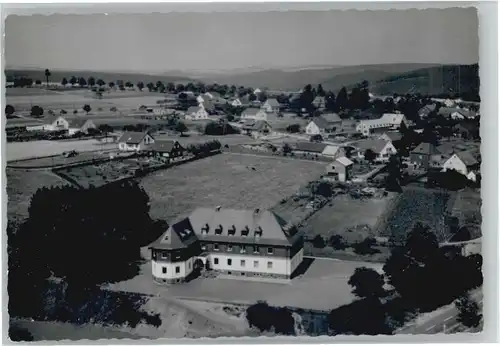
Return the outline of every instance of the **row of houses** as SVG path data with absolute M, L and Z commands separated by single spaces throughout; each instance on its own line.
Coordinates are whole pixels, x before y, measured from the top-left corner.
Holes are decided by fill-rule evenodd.
M 145 132 L 124 132 L 118 140 L 118 149 L 121 151 L 132 152 L 148 152 L 154 156 L 166 158 L 170 159 L 183 156 L 185 152 L 185 148 L 177 141 L 171 140 L 159 140 Z

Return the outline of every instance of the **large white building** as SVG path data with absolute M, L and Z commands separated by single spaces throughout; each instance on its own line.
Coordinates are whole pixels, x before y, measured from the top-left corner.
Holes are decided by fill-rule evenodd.
M 189 216 L 173 223 L 161 237 L 150 245 L 152 262 L 152 274 L 155 281 L 162 283 L 175 283 L 185 281 L 194 271 L 198 271 L 208 268 L 223 273 L 241 276 L 257 276 L 289 279 L 303 260 L 303 238 L 296 228 L 272 212 L 265 210 L 244 210 L 224 209 L 217 208 L 198 208 Z
M 399 129 L 403 122 L 408 127 L 408 122 L 403 114 L 395 113 L 385 113 L 382 117 L 378 119 L 374 119 L 364 120 L 360 121 L 356 127 L 356 131 L 361 133 L 366 136 L 370 135 L 373 132 L 380 129 Z

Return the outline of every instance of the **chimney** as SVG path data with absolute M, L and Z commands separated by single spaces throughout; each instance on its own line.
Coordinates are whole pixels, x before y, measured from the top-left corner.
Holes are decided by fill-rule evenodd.
M 217 212 L 221 210 L 221 206 L 216 206 L 215 210 L 217 211 Z

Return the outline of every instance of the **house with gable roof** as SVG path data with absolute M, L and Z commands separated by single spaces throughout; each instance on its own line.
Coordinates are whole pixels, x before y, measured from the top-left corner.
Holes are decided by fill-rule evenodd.
M 185 150 L 178 141 L 170 140 L 155 140 L 152 145 L 149 146 L 148 151 L 154 156 L 160 157 L 169 158 L 169 159 L 178 157 L 183 156 Z
M 325 114 L 313 118 L 305 128 L 306 134 L 311 135 L 323 135 L 341 130 L 342 124 L 342 120 L 337 114 L 333 113 Z
M 356 148 L 355 153 L 359 159 L 364 159 L 366 150 L 371 150 L 376 156 L 374 162 L 388 162 L 390 156 L 398 153 L 391 141 L 387 141 L 383 139 L 365 139 L 367 140 L 360 141 L 352 145 Z
M 143 151 L 148 149 L 155 141 L 153 137 L 146 132 L 127 132 L 129 131 L 123 133 L 121 137 L 118 140 L 118 149 L 122 151 Z
M 188 120 L 204 120 L 208 119 L 208 113 L 203 107 L 195 106 L 191 106 L 193 107 L 189 107 L 185 114 L 185 119 Z
M 421 167 L 427 170 L 431 166 L 431 162 L 434 157 L 441 154 L 435 145 L 431 143 L 422 142 L 414 149 L 410 153 L 410 161 L 413 166 L 417 167 Z
M 249 210 L 223 209 L 218 207 L 215 208 L 197 208 L 190 215 L 172 223 L 163 235 L 149 246 L 152 260 L 152 275 L 154 280 L 161 283 L 176 283 L 185 281 L 193 271 L 208 267 L 218 272 L 231 275 L 269 277 L 289 279 L 303 261 L 303 237 L 296 227 L 290 224 L 273 212 L 259 209 Z
M 344 182 L 350 180 L 350 174 L 353 163 L 350 159 L 344 156 L 341 156 L 327 166 L 327 174 L 326 178 L 329 180 Z
M 242 112 L 241 117 L 242 120 L 268 120 L 268 115 L 263 109 L 251 108 L 247 108 Z
M 476 177 L 478 172 L 479 172 L 480 166 L 479 160 L 475 157 L 473 152 L 469 151 L 457 151 L 448 159 L 444 163 L 442 171 L 454 170 L 460 173 L 468 178 L 469 180 L 476 181 Z
M 269 113 L 278 113 L 280 110 L 281 105 L 280 104 L 275 98 L 268 98 L 264 104 L 262 105 L 262 109 Z

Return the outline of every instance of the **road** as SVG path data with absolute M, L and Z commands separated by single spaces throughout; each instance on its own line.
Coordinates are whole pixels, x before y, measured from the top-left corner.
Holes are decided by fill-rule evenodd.
M 424 321 L 418 322 L 413 322 L 408 324 L 404 327 L 396 331 L 396 334 L 426 334 L 449 333 L 467 331 L 467 328 L 460 324 L 457 319 L 458 315 L 458 311 L 454 304 L 452 304 L 435 312 L 429 313 L 428 317 L 424 315 L 420 318 Z M 471 294 L 471 298 L 477 302 L 481 309 L 483 304 L 483 293 L 480 288 Z

